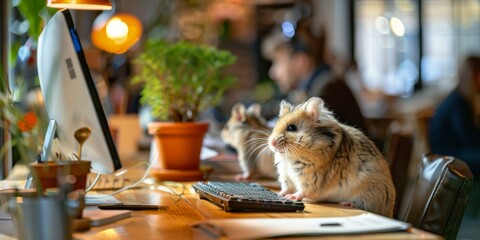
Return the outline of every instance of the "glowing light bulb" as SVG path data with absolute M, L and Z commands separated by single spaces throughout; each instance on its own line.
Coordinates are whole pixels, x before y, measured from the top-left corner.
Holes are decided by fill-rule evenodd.
M 390 25 L 393 33 L 397 36 L 401 37 L 404 36 L 405 32 L 405 28 L 403 22 L 399 19 L 395 17 L 392 17 L 390 21 Z
M 128 34 L 128 25 L 120 19 L 115 17 L 114 16 L 107 24 L 106 29 L 106 33 L 107 37 L 113 40 L 118 41 L 125 41 Z
M 142 34 L 142 24 L 138 18 L 133 15 L 124 13 L 118 13 L 114 15 L 102 13 L 95 21 L 92 28 L 92 35 L 91 37 L 93 45 L 100 49 L 111 53 L 120 54 L 125 52 L 135 44 L 140 38 Z

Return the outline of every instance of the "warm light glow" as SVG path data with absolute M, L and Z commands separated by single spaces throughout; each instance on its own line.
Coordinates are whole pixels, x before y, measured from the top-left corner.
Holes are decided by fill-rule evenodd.
M 152 185 L 156 183 L 156 181 L 154 179 L 150 178 L 146 178 L 143 182 L 147 184 Z
M 122 231 L 122 227 L 118 227 L 118 229 L 116 228 L 112 228 L 106 229 L 95 234 L 94 237 L 94 238 L 103 239 L 118 239 L 122 236 L 116 231 Z
M 95 22 L 92 31 L 91 39 L 94 46 L 104 51 L 112 53 L 119 54 L 126 52 L 130 48 L 140 39 L 142 32 L 142 25 L 139 19 L 132 15 L 124 13 L 119 13 L 110 17 L 106 16 L 104 20 L 99 16 Z
M 404 36 L 405 32 L 405 30 L 403 22 L 399 19 L 395 17 L 392 17 L 390 21 L 390 25 L 393 33 L 397 36 L 401 37 Z
M 63 8 L 85 10 L 108 10 L 112 9 L 112 4 L 107 0 L 48 0 L 47 3 L 47 7 L 56 8 Z
M 129 29 L 127 24 L 117 17 L 114 17 L 108 21 L 106 28 L 106 31 L 107 37 L 111 39 L 119 42 L 123 42 L 125 41 L 128 34 Z
M 400 9 L 405 12 L 409 12 L 414 10 L 415 8 L 415 2 L 411 1 L 399 0 L 395 0 L 395 5 Z

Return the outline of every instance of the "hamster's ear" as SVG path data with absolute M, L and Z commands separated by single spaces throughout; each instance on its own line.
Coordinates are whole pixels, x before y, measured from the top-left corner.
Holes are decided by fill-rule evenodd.
M 321 98 L 315 97 L 311 97 L 307 102 L 303 104 L 304 111 L 314 120 L 316 120 L 319 118 L 320 114 L 321 113 L 324 106 L 324 102 Z
M 284 100 L 282 100 L 280 104 L 280 108 L 279 117 L 280 117 L 289 112 L 293 109 L 293 105 L 292 105 Z
M 246 110 L 244 105 L 240 103 L 238 103 L 234 105 L 232 109 L 231 116 L 236 121 L 241 122 L 245 121 L 246 118 L 245 113 Z
M 253 114 L 255 116 L 260 117 L 261 115 L 261 105 L 257 103 L 256 103 L 252 104 L 252 105 L 248 107 L 247 112 L 248 113 Z

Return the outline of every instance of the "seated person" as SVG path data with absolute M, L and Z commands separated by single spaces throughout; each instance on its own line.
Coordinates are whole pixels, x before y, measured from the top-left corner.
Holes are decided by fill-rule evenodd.
M 342 123 L 358 128 L 368 135 L 366 124 L 357 102 L 351 91 L 342 78 L 336 76 L 324 59 L 324 38 L 317 38 L 310 32 L 310 23 L 306 20 L 300 20 L 297 24 L 295 35 L 291 39 L 279 34 L 273 34 L 265 41 L 263 46 L 266 57 L 272 61 L 272 65 L 269 71 L 269 75 L 276 83 L 283 95 L 280 99 L 284 99 L 294 104 L 299 104 L 314 96 L 322 98 L 329 109 L 333 111 L 336 118 Z
M 474 176 L 474 185 L 469 197 L 467 208 L 465 211 L 465 217 L 480 217 L 480 207 L 477 205 L 480 200 L 480 119 L 480 57 L 476 56 L 471 56 L 465 59 L 459 70 L 458 81 L 458 85 L 446 98 L 438 107 L 429 125 L 429 144 L 432 152 L 440 154 L 454 156 L 466 162 L 469 166 Z
M 474 176 L 480 176 L 480 58 L 471 56 L 467 58 L 460 67 L 457 86 L 438 107 L 429 125 L 429 144 L 432 152 L 440 154 L 454 156 L 466 162 L 470 167 Z

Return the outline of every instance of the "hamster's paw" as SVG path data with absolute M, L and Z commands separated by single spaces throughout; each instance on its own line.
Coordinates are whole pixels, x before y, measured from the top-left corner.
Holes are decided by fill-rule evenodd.
M 345 206 L 356 208 L 358 208 L 358 207 L 355 203 L 351 202 L 350 202 L 342 201 L 344 202 L 339 202 L 340 205 Z
M 302 193 L 297 191 L 295 194 L 287 194 L 286 193 L 285 198 L 298 201 L 300 201 L 306 196 Z
M 278 194 L 279 196 L 284 197 L 287 195 L 291 195 L 292 194 L 289 194 L 293 192 L 289 190 L 291 189 L 282 189 Z

